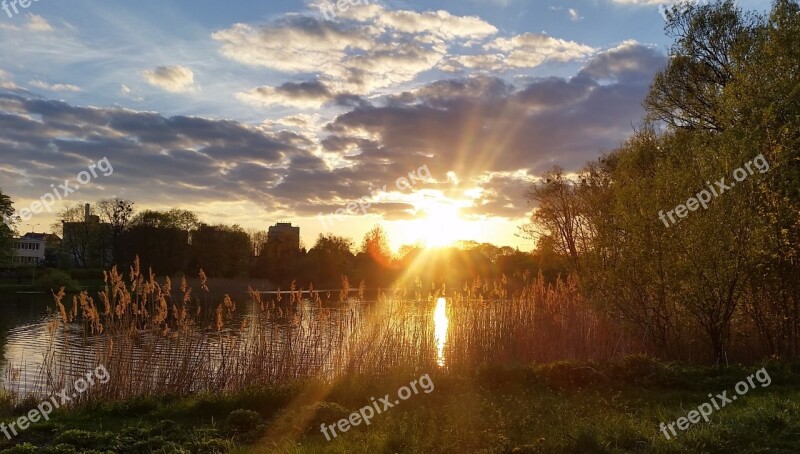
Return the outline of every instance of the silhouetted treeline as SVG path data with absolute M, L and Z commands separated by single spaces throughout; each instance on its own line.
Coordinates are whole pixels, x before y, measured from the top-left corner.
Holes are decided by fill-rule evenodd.
M 65 254 L 80 257 L 98 257 L 87 261 L 63 260 L 72 267 L 105 268 L 116 265 L 125 270 L 138 258 L 143 269 L 152 269 L 156 275 L 197 274 L 201 268 L 208 277 L 265 279 L 277 287 L 288 289 L 293 282 L 297 288 L 340 289 L 344 285 L 358 287 L 362 282 L 371 289 L 386 288 L 410 282 L 416 286 L 417 278 L 428 285 L 458 287 L 477 278 L 492 278 L 506 276 L 511 284 L 524 282 L 526 275 L 541 273 L 551 282 L 566 272 L 563 262 L 544 241 L 535 254 L 521 252 L 510 248 L 472 242 L 464 243 L 461 247 L 431 251 L 420 247 L 406 246 L 396 255 L 389 250 L 387 234 L 378 226 L 368 232 L 358 248 L 351 239 L 333 235 L 320 235 L 310 249 L 301 248 L 297 234 L 289 228 L 288 235 L 278 229 L 269 235 L 263 231 L 246 231 L 238 226 L 202 224 L 194 213 L 180 209 L 134 212 L 133 202 L 115 199 L 102 201 L 87 210 L 80 202 L 62 211 L 61 218 L 70 229 L 63 242 Z M 89 222 L 80 221 L 88 216 Z

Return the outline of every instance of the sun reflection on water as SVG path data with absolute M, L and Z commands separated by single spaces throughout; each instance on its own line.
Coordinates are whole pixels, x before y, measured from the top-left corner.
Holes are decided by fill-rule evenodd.
M 445 298 L 438 298 L 433 318 L 434 322 L 434 326 L 437 348 L 437 362 L 440 366 L 444 366 L 445 362 L 444 357 L 444 349 L 447 336 L 449 321 L 446 311 L 447 302 Z

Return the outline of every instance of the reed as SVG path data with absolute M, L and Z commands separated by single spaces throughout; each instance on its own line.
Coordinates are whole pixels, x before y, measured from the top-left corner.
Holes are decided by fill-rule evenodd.
M 125 277 L 114 268 L 104 274 L 105 287 L 94 299 L 85 291 L 67 300 L 63 289 L 53 295 L 56 308 L 50 332 L 53 347 L 39 373 L 42 393 L 59 390 L 76 377 L 104 364 L 112 377 L 108 384 L 90 389 L 78 402 L 239 391 L 257 385 L 271 385 L 307 379 L 335 381 L 345 376 L 382 376 L 398 370 L 473 372 L 497 364 L 544 362 L 560 359 L 611 359 L 637 352 L 636 346 L 612 328 L 612 324 L 588 305 L 577 291 L 575 283 L 569 280 L 547 285 L 542 276 L 527 280 L 521 290 L 510 295 L 505 277 L 494 281 L 476 279 L 457 290 L 414 282 L 413 289 L 395 289 L 391 296 L 379 291 L 376 301 L 364 302 L 365 284 L 360 284 L 357 298 L 352 297 L 346 276 L 337 302 L 323 297 L 311 286 L 308 291 L 291 286 L 288 300 L 280 294 L 269 300 L 251 289 L 246 301 L 239 307 L 230 295 L 223 295 L 215 306 L 204 273 L 200 272 L 200 291 L 195 293 L 183 278 L 176 289 L 168 277 L 160 282 L 151 272 L 143 273 L 137 260 Z M 435 316 L 448 318 L 446 336 L 442 347 L 434 312 L 439 297 L 447 297 L 446 310 Z

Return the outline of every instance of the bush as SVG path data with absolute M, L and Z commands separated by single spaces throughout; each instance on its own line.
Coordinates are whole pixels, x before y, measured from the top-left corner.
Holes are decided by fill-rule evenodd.
M 23 443 L 25 444 L 18 445 L 12 448 L 1 451 L 0 450 L 0 454 L 21 454 L 36 453 L 39 451 L 35 446 L 28 443 Z
M 70 277 L 68 273 L 58 270 L 52 270 L 35 281 L 34 287 L 41 290 L 57 292 L 62 287 L 64 287 L 66 291 L 77 291 L 81 288 L 78 283 Z
M 224 427 L 229 434 L 234 436 L 237 442 L 247 444 L 255 442 L 267 429 L 267 425 L 259 413 L 249 410 L 240 409 L 233 412 L 229 415 L 225 422 Z
M 229 415 L 226 421 L 225 426 L 229 431 L 239 433 L 247 433 L 258 429 L 264 422 L 264 421 L 260 414 L 254 411 L 241 409 L 233 412 Z

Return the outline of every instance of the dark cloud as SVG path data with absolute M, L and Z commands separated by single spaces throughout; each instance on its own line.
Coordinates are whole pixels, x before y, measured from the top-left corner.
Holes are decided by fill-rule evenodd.
M 666 58 L 648 47 L 628 43 L 594 57 L 575 77 L 532 79 L 520 86 L 490 76 L 437 81 L 402 94 L 366 100 L 354 95 L 337 95 L 334 102 L 348 109 L 325 126 L 321 138 L 287 130 L 275 132 L 233 121 L 181 116 L 172 117 L 117 108 L 80 107 L 18 93 L 0 94 L 0 185 L 15 198 L 39 198 L 50 186 L 85 170 L 88 163 L 108 156 L 114 167 L 114 175 L 81 189 L 80 197 L 93 199 L 118 195 L 135 200 L 141 204 L 166 203 L 178 205 L 217 201 L 246 200 L 260 204 L 268 211 L 291 215 L 312 215 L 333 211 L 370 194 L 375 189 L 400 192 L 395 181 L 426 164 L 436 182 L 418 183 L 414 189 L 437 189 L 454 198 L 464 198 L 466 189 L 482 188 L 474 207 L 462 210 L 469 215 L 516 217 L 528 212 L 523 195 L 532 175 L 541 174 L 556 164 L 573 171 L 625 139 L 643 115 L 641 103 L 654 73 L 662 66 Z M 374 205 L 369 211 L 393 220 L 413 217 L 413 207 L 401 198 Z M 317 81 L 279 85 L 284 96 L 331 97 L 330 91 Z M 454 172 L 459 183 L 448 182 L 449 171 Z

